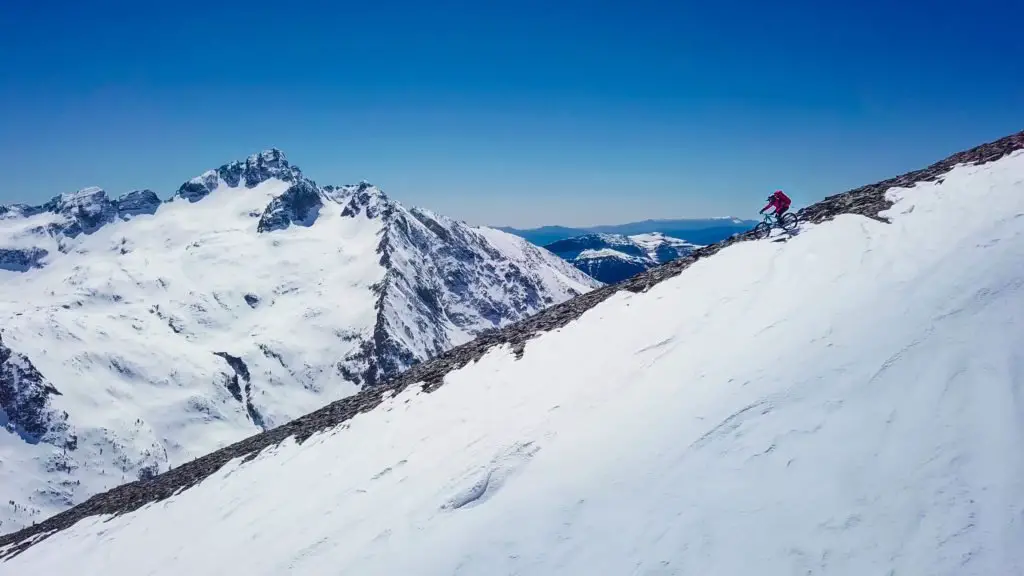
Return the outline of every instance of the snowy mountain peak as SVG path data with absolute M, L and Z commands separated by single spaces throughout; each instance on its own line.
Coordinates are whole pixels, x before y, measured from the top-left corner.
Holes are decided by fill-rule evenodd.
M 51 200 L 47 205 L 52 207 L 55 211 L 66 212 L 76 209 L 81 209 L 91 213 L 101 211 L 105 205 L 109 204 L 109 200 L 105 191 L 99 187 L 91 186 L 76 191 L 63 193 Z
M 91 186 L 79 190 L 74 192 L 68 192 L 62 193 L 59 197 L 62 204 L 82 204 L 87 205 L 95 202 L 100 199 L 106 200 L 106 193 L 101 187 Z
M 355 185 L 347 185 L 333 188 L 332 195 L 338 202 L 344 205 L 342 215 L 350 217 L 362 214 L 369 218 L 375 218 L 384 213 L 391 203 L 390 198 L 381 190 L 365 180 Z
M 275 166 L 279 168 L 288 166 L 288 161 L 283 151 L 275 147 L 272 147 L 253 154 L 248 157 L 246 161 L 247 165 L 258 165 Z
M 301 178 L 301 172 L 298 167 L 290 165 L 283 152 L 276 148 L 272 148 L 249 156 L 246 160 L 242 178 L 246 187 L 253 187 L 271 178 L 275 178 L 287 182 L 294 182 Z
M 269 180 L 274 179 L 294 184 L 303 178 L 301 171 L 298 167 L 290 164 L 283 152 L 276 148 L 272 148 L 251 155 L 244 161 L 236 161 L 226 164 L 215 170 L 210 170 L 182 184 L 174 196 L 192 202 L 196 202 L 204 198 L 221 185 L 231 188 L 241 187 L 246 188 L 253 188 Z
M 126 481 L 141 480 L 375 384 L 488 330 L 498 329 L 600 285 L 558 257 L 507 233 L 470 226 L 423 209 L 407 208 L 370 183 L 320 187 L 304 176 L 275 149 L 206 172 L 184 184 L 171 201 L 162 203 L 151 190 L 136 190 L 112 200 L 100 188 L 61 195 L 42 207 L 10 207 L 0 218 L 0 423 L 0 515 L 0 533 L 13 530 Z

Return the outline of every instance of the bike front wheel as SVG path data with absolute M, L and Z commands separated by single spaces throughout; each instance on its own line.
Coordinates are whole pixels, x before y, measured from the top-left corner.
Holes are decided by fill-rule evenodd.
M 754 237 L 760 239 L 768 237 L 770 233 L 771 229 L 771 225 L 767 222 L 762 221 L 754 227 L 753 232 Z

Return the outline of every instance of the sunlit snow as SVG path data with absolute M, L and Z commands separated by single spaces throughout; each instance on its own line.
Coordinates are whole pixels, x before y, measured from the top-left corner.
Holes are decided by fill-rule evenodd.
M 208 575 L 351 574 L 509 574 L 862 575 L 1021 574 L 1024 569 L 1024 394 L 1024 267 L 1024 155 L 1017 153 L 995 163 L 956 168 L 941 181 L 892 192 L 891 225 L 849 214 L 804 230 L 788 242 L 754 241 L 735 244 L 642 294 L 619 293 L 565 328 L 530 341 L 521 360 L 503 348 L 448 376 L 446 385 L 429 395 L 410 389 L 381 406 L 298 446 L 289 441 L 244 464 L 236 461 L 194 488 L 121 517 L 87 519 L 0 565 L 0 574 Z
M 360 389 L 337 367 L 374 335 L 379 310 L 396 340 L 422 360 L 444 348 L 470 340 L 480 330 L 508 323 L 598 285 L 564 261 L 509 234 L 489 229 L 475 229 L 431 213 L 393 204 L 404 231 L 420 234 L 416 247 L 389 231 L 390 268 L 382 265 L 379 247 L 386 231 L 384 217 L 344 216 L 341 203 L 320 209 L 314 225 L 298 225 L 269 233 L 257 233 L 257 222 L 269 203 L 291 185 L 274 177 L 253 187 L 228 187 L 213 170 L 195 181 L 212 182 L 213 191 L 194 202 L 180 197 L 161 205 L 156 212 L 113 221 L 90 233 L 70 238 L 47 232 L 47 226 L 64 222 L 64 215 L 45 212 L 26 217 L 15 211 L 0 219 L 0 247 L 47 250 L 42 267 L 25 271 L 0 270 L 0 334 L 5 345 L 27 358 L 60 393 L 49 398 L 53 409 L 70 415 L 67 439 L 44 443 L 0 428 L 0 533 L 8 533 L 145 473 L 160 472 L 263 430 L 286 422 Z M 95 187 L 59 197 L 72 210 L 98 211 L 105 194 Z M 251 388 L 243 381 L 232 392 L 225 383 L 234 373 L 221 353 L 241 358 L 251 376 Z M 427 293 L 442 316 L 425 323 L 414 308 L 415 298 Z M 445 275 L 459 275 L 460 294 L 432 284 Z M 387 274 L 391 287 L 384 305 L 374 288 Z M 375 203 L 389 202 L 369 185 L 357 187 Z M 523 307 L 518 293 L 534 289 L 536 302 Z M 353 190 L 332 190 L 337 202 L 347 202 Z M 428 238 L 432 231 L 466 240 Z M 430 231 L 419 219 L 432 218 Z M 7 422 L 0 406 L 0 426 Z M 489 313 L 483 317 L 473 303 Z

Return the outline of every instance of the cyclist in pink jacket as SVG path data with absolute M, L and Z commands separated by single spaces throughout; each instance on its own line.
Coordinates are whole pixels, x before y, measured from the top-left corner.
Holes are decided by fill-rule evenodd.
M 759 213 L 763 214 L 767 210 L 770 208 L 775 208 L 774 216 L 778 219 L 788 210 L 791 204 L 791 199 L 781 190 L 777 190 L 767 198 L 768 204 Z

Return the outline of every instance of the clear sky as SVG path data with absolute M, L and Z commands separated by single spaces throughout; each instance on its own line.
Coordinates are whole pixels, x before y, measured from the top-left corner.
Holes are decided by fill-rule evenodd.
M 113 195 L 147 186 L 166 198 L 185 180 L 205 170 L 275 145 L 319 184 L 372 181 L 396 199 L 480 224 L 529 226 L 545 224 L 584 225 L 653 218 L 756 215 L 768 193 L 781 186 L 802 206 L 825 195 L 922 167 L 953 152 L 1024 128 L 1024 5 L 1019 0 L 800 2 L 645 0 L 394 1 L 310 1 L 40 2 L 7 1 L 0 17 L 0 202 L 39 202 L 58 193 L 97 184 Z

